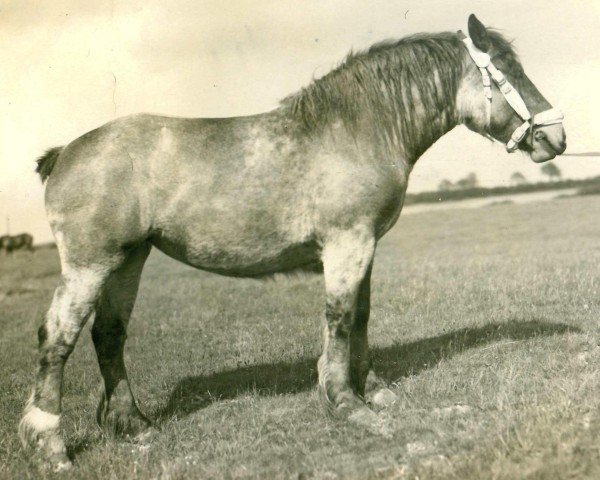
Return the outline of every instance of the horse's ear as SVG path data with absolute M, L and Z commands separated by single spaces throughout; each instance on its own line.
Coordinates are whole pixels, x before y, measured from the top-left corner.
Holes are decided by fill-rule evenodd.
M 477 18 L 474 14 L 471 14 L 468 19 L 468 29 L 469 35 L 472 40 L 474 45 L 480 50 L 484 52 L 488 51 L 490 47 L 490 42 L 486 28 Z

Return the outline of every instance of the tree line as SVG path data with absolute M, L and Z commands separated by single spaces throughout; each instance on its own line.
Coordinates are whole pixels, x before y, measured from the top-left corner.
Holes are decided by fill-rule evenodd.
M 451 182 L 449 179 L 444 179 L 439 183 L 438 188 L 439 191 L 444 192 L 459 190 L 466 190 L 479 188 L 478 178 L 473 171 L 463 178 L 455 182 Z M 561 180 L 562 176 L 562 173 L 558 167 L 553 163 L 545 163 L 540 169 L 542 174 L 547 177 L 550 182 Z M 510 177 L 510 185 L 515 186 L 520 186 L 529 184 L 527 179 L 520 171 L 514 171 Z

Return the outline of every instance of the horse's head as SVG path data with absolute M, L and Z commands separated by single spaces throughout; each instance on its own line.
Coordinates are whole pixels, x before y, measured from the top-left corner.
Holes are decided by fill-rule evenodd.
M 466 46 L 465 51 L 466 71 L 457 98 L 457 105 L 463 122 L 468 128 L 505 143 L 509 152 L 519 149 L 528 152 L 533 162 L 543 162 L 563 153 L 566 148 L 566 137 L 562 124 L 562 114 L 551 106 L 526 75 L 511 45 L 496 32 L 490 31 L 472 14 L 468 22 L 468 37 L 459 31 L 459 36 Z

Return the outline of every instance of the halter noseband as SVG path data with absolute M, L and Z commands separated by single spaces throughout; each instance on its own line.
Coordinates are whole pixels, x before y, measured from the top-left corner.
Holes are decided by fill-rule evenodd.
M 514 131 L 506 145 L 506 150 L 511 153 L 517 150 L 519 144 L 529 131 L 533 131 L 534 127 L 562 123 L 564 116 L 560 109 L 552 108 L 539 113 L 532 117 L 526 105 L 521 96 L 500 71 L 492 63 L 489 54 L 478 49 L 470 38 L 461 31 L 458 34 L 460 39 L 464 42 L 471 57 L 481 72 L 482 77 L 484 94 L 486 98 L 486 108 L 488 119 L 488 124 L 491 119 L 492 90 L 490 76 L 496 84 L 508 103 L 524 122 Z

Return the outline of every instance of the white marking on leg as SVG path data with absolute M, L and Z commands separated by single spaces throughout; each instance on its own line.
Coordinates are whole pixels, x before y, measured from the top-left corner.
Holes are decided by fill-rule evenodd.
M 58 429 L 59 425 L 60 417 L 59 415 L 49 413 L 42 410 L 35 406 L 30 406 L 28 409 L 21 422 L 37 432 L 41 432 L 45 431 Z

